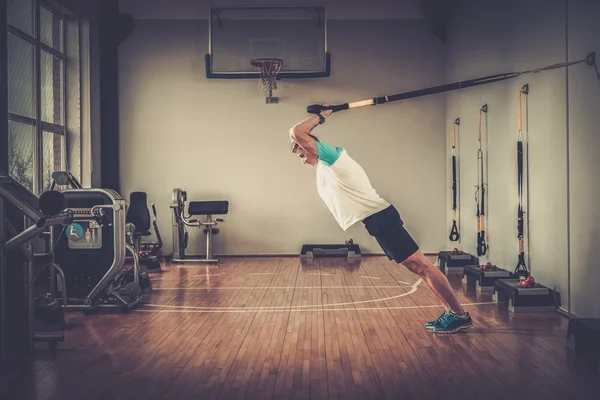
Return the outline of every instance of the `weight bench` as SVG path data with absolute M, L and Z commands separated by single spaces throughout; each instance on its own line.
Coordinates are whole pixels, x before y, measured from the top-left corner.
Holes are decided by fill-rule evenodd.
M 181 218 L 186 225 L 199 228 L 205 226 L 204 232 L 206 235 L 206 253 L 205 258 L 191 259 L 186 259 L 187 262 L 201 262 L 216 263 L 220 261 L 214 257 L 212 250 L 212 234 L 219 234 L 219 229 L 215 227 L 218 222 L 226 222 L 225 219 L 219 218 L 213 219 L 213 215 L 224 215 L 228 214 L 229 201 L 194 201 L 189 202 L 188 211 L 189 216 Z M 192 219 L 188 218 L 194 216 L 206 216 L 206 221 L 203 222 L 196 218 Z

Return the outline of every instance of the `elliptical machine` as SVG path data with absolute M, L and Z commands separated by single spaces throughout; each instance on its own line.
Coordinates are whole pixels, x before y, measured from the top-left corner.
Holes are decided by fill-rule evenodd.
M 185 206 L 187 199 L 187 192 L 181 189 L 175 188 L 172 193 L 172 201 L 170 206 L 173 210 L 173 256 L 171 261 L 175 263 L 219 263 L 218 259 L 214 257 L 212 249 L 212 235 L 219 233 L 219 229 L 215 226 L 220 222 L 225 222 L 225 219 L 219 218 L 213 219 L 213 215 L 223 215 L 228 213 L 229 201 L 195 201 L 189 202 L 188 209 L 188 216 L 185 215 Z M 206 252 L 204 256 L 192 256 L 186 255 L 186 250 L 188 243 L 188 233 L 185 226 L 200 228 L 205 227 L 204 232 L 206 235 Z M 203 222 L 197 219 L 189 219 L 193 216 L 197 216 L 202 215 L 206 216 L 206 221 Z

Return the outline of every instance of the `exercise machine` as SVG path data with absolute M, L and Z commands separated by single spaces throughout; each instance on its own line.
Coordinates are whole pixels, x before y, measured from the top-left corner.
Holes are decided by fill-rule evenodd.
M 157 217 L 156 208 L 153 202 L 151 205 L 153 213 L 152 224 L 157 241 L 142 241 L 143 237 L 151 236 L 150 227 L 150 214 L 147 204 L 147 195 L 145 192 L 138 191 L 130 193 L 130 198 L 129 205 L 126 216 L 126 222 L 133 224 L 135 228 L 133 234 L 133 246 L 138 255 L 141 271 L 156 272 L 161 272 L 161 266 L 158 257 L 158 253 L 162 246 L 162 238 L 158 229 L 156 215 Z
M 83 187 L 78 181 L 70 172 L 66 171 L 56 171 L 52 173 L 52 177 L 53 181 L 50 189 L 51 191 L 55 190 L 56 186 L 67 186 L 74 189 L 82 189 Z
M 49 303 L 35 304 L 35 282 L 39 275 L 36 270 L 46 271 L 47 266 L 51 268 L 63 279 L 62 294 L 66 298 L 66 288 L 64 284 L 64 275 L 60 267 L 52 262 L 52 249 L 47 253 L 34 254 L 33 241 L 39 238 L 50 227 L 63 228 L 71 223 L 74 217 L 72 210 L 66 209 L 64 196 L 58 192 L 45 192 L 39 198 L 0 169 L 0 361 L 18 358 L 23 352 L 31 353 L 35 346 L 35 342 L 47 342 L 52 349 L 65 338 L 63 334 L 36 332 L 36 315 L 43 316 L 46 308 L 55 304 L 55 299 L 48 299 Z
M 216 263 L 220 261 L 213 256 L 212 236 L 219 233 L 219 228 L 216 228 L 218 222 L 225 222 L 225 219 L 219 218 L 213 219 L 213 215 L 224 215 L 228 214 L 229 201 L 190 201 L 188 207 L 188 215 L 185 215 L 185 209 L 187 198 L 187 192 L 181 189 L 175 188 L 172 193 L 172 201 L 170 206 L 173 210 L 173 253 L 172 262 L 177 263 L 195 262 Z M 206 252 L 204 256 L 192 256 L 186 255 L 186 250 L 188 242 L 188 233 L 186 227 L 203 228 L 206 235 Z M 201 221 L 196 218 L 191 218 L 195 216 L 205 216 L 207 220 Z
M 119 309 L 127 312 L 137 307 L 141 299 L 140 273 L 137 252 L 127 239 L 135 230 L 134 225 L 126 223 L 126 215 L 127 203 L 119 194 L 112 190 L 91 188 L 65 189 L 62 193 L 65 198 L 66 204 L 74 213 L 73 220 L 66 229 L 51 228 L 51 242 L 55 243 L 54 260 L 63 270 L 68 291 L 68 303 L 65 308 L 80 310 L 88 314 L 98 309 Z M 127 274 L 125 267 L 126 250 L 134 256 L 133 274 Z
M 142 271 L 141 263 L 142 259 L 139 252 L 137 252 L 137 259 L 132 252 L 132 256 L 126 256 L 126 261 L 133 261 L 133 264 L 138 266 L 138 268 L 131 268 L 126 271 L 125 279 L 126 283 L 134 281 L 133 273 L 134 269 L 138 271 L 138 282 L 142 289 L 142 294 L 151 291 L 151 283 L 146 270 Z M 83 189 L 83 187 L 71 173 L 67 171 L 56 171 L 52 173 L 53 181 L 51 190 L 54 190 L 57 185 L 62 186 L 66 186 L 73 189 Z M 135 248 L 135 240 L 134 235 L 136 231 L 136 227 L 131 223 L 127 221 L 127 217 L 126 215 L 125 233 L 127 238 L 126 242 Z M 131 247 L 126 245 L 126 249 L 131 252 Z M 159 236 L 159 242 L 162 247 L 162 243 Z M 127 210 L 131 207 L 128 205 Z M 142 244 L 142 249 L 144 248 Z

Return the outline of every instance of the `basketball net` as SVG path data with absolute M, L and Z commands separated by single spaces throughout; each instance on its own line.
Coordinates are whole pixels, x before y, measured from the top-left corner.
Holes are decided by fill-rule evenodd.
M 272 91 L 277 89 L 277 75 L 281 69 L 283 62 L 281 59 L 270 59 L 264 58 L 262 59 L 254 59 L 250 62 L 255 68 L 255 69 L 260 75 L 260 79 L 258 85 L 259 90 L 264 92 L 268 92 L 270 98 L 272 95 Z

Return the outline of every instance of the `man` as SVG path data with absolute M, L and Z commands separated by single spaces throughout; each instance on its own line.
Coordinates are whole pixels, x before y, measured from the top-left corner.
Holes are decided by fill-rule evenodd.
M 361 220 L 371 236 L 375 238 L 389 259 L 403 265 L 423 280 L 444 305 L 445 310 L 437 319 L 426 323 L 426 327 L 436 333 L 451 333 L 470 328 L 473 324 L 471 317 L 461 306 L 454 294 L 446 276 L 433 266 L 404 227 L 404 223 L 395 207 L 380 197 L 372 187 L 366 173 L 358 163 L 351 158 L 345 149 L 324 143 L 311 133 L 316 126 L 323 124 L 332 111 L 326 110 L 298 123 L 290 129 L 290 138 L 292 142 L 292 152 L 297 154 L 303 163 L 316 167 L 316 180 L 318 193 L 344 231 Z

